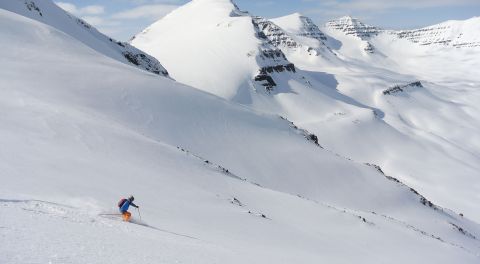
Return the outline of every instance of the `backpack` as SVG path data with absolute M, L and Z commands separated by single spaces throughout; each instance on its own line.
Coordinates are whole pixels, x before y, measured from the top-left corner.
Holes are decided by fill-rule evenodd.
M 124 198 L 123 198 L 118 202 L 118 206 L 119 208 L 123 206 L 122 205 L 128 200 Z

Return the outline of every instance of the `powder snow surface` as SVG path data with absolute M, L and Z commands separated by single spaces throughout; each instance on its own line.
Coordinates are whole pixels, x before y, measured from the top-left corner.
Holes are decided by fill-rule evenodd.
M 0 73 L 0 121 L 0 263 L 353 263 L 478 263 L 480 251 L 480 225 L 446 208 L 435 206 L 403 184 L 388 178 L 376 168 L 337 154 L 333 143 L 324 149 L 308 139 L 309 134 L 269 111 L 262 111 L 228 101 L 223 98 L 128 65 L 108 56 L 57 28 L 0 8 L 0 64 L 7 65 Z M 274 105 L 285 107 L 284 113 L 310 130 L 302 116 L 307 108 L 296 111 L 292 105 L 303 102 L 326 114 L 329 106 L 346 112 L 343 130 L 335 131 L 340 136 L 356 125 L 361 133 L 394 127 L 374 118 L 373 109 L 362 102 L 325 86 L 320 91 L 298 84 L 302 77 L 294 77 L 292 88 L 304 97 L 298 101 L 288 94 L 276 94 Z M 118 199 L 131 194 L 135 196 L 140 209 L 131 208 L 133 223 L 120 222 L 116 205 Z M 196 0 L 190 4 L 220 4 L 215 14 L 224 15 L 224 7 L 232 8 L 230 1 Z M 225 17 L 228 23 L 245 27 L 244 14 L 236 12 Z M 328 145 L 327 137 L 315 131 L 322 145 Z M 238 46 L 256 44 L 250 38 Z M 245 72 L 251 71 L 251 61 L 246 61 Z M 269 103 L 268 94 L 264 93 L 262 99 Z M 305 93 L 312 96 L 310 102 L 305 99 Z M 398 165 L 386 168 L 395 172 Z M 422 148 L 438 146 L 425 143 Z M 329 118 L 342 118 L 342 113 Z M 368 130 L 361 130 L 361 126 L 370 126 Z

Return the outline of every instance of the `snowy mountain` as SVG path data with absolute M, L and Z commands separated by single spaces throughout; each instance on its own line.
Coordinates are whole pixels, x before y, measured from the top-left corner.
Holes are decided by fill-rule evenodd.
M 480 17 L 476 17 L 463 21 L 449 21 L 435 25 L 419 29 L 397 31 L 392 33 L 398 36 L 398 38 L 404 38 L 415 43 L 426 46 L 431 45 L 441 45 L 459 48 L 469 48 L 480 47 L 480 37 L 478 33 L 480 30 Z
M 480 219 L 473 200 L 480 202 L 476 194 L 480 190 L 469 183 L 478 181 L 477 176 L 480 169 L 479 120 L 474 113 L 478 107 L 476 101 L 479 95 L 469 86 L 478 82 L 471 74 L 479 63 L 477 57 L 467 57 L 459 53 L 435 53 L 407 40 L 399 40 L 392 45 L 391 34 L 380 34 L 380 30 L 350 18 L 341 19 L 337 29 L 314 27 L 309 19 L 297 14 L 269 21 L 239 10 L 230 0 L 194 0 L 154 23 L 133 39 L 132 44 L 161 60 L 176 80 L 232 101 L 240 103 L 259 111 L 280 115 L 317 136 L 319 144 L 328 150 L 361 163 L 376 163 L 388 174 L 400 179 L 440 204 Z M 266 47 L 270 50 L 280 49 L 283 54 L 281 65 L 295 64 L 295 72 L 272 73 L 276 87 L 266 93 L 253 81 L 261 65 L 261 50 Z M 397 86 L 406 88 L 404 93 L 389 94 L 383 93 Z M 464 89 L 473 90 L 466 99 L 459 91 Z M 450 69 L 448 76 L 439 72 L 441 67 Z M 468 105 L 470 110 L 459 109 L 457 103 Z M 371 45 L 376 48 L 374 53 L 369 53 L 365 48 Z M 446 188 L 455 199 L 447 198 L 443 192 Z M 462 66 L 446 63 L 462 59 Z M 451 125 L 464 128 L 451 133 Z M 319 49 L 323 53 L 309 52 L 311 48 Z
M 375 48 L 368 40 L 377 35 L 381 33 L 383 30 L 379 28 L 373 26 L 367 25 L 363 23 L 359 20 L 350 16 L 344 16 L 326 23 L 325 28 L 330 32 L 340 32 L 345 35 L 354 37 L 360 39 L 362 44 L 363 50 L 368 53 L 375 53 Z
M 0 9 L 0 64 L 9 66 L 0 72 L 0 110 L 5 115 L 0 115 L 0 235 L 5 242 L 0 247 L 0 263 L 317 263 L 321 261 L 336 263 L 368 262 L 409 263 L 478 263 L 480 226 L 468 217 L 438 205 L 424 190 L 434 194 L 434 185 L 444 192 L 450 165 L 459 173 L 447 189 L 452 195 L 439 200 L 443 204 L 463 204 L 477 189 L 464 187 L 464 176 L 456 163 L 442 158 L 443 152 L 421 135 L 421 121 L 417 129 L 421 148 L 409 154 L 421 158 L 428 170 L 416 167 L 421 173 L 433 168 L 440 178 L 429 190 L 420 180 L 433 180 L 426 175 L 417 178 L 422 191 L 412 189 L 390 172 L 402 172 L 409 159 L 401 159 L 411 148 L 408 128 L 397 138 L 391 136 L 393 109 L 412 109 L 401 118 L 432 116 L 427 110 L 439 105 L 454 117 L 463 117 L 455 105 L 428 97 L 437 86 L 426 81 L 408 83 L 393 87 L 387 77 L 381 81 L 375 74 L 367 75 L 380 106 L 388 101 L 390 108 L 375 109 L 367 99 L 373 91 L 358 91 L 368 96 L 348 95 L 345 91 L 353 82 L 362 85 L 357 79 L 374 68 L 365 68 L 363 73 L 351 62 L 351 72 L 340 74 L 308 71 L 307 67 L 340 71 L 348 62 L 290 50 L 284 45 L 275 46 L 262 35 L 262 24 L 227 0 L 195 0 L 150 27 L 149 32 L 166 32 L 180 41 L 178 46 L 151 38 L 152 50 L 165 57 L 174 78 L 188 76 L 181 68 L 191 70 L 190 76 L 205 75 L 205 80 L 194 78 L 186 81 L 205 85 L 193 88 L 168 78 L 160 78 L 131 67 L 63 30 L 61 25 L 30 18 L 20 11 Z M 371 144 L 365 133 L 382 130 L 374 135 L 381 144 L 372 145 L 376 152 L 363 152 L 367 161 L 381 148 L 393 148 L 401 164 L 382 166 L 343 156 L 333 139 L 346 140 L 345 147 L 361 139 Z M 119 222 L 116 204 L 119 198 L 133 193 L 141 210 L 133 210 L 133 223 Z M 255 79 L 263 70 L 277 85 L 270 91 Z M 252 102 L 240 105 L 229 95 L 242 90 L 251 96 Z M 461 152 L 464 165 L 476 170 L 472 158 Z M 408 80 L 407 76 L 383 70 L 383 74 Z M 434 126 L 450 120 L 430 121 L 432 134 L 438 132 Z M 446 163 L 434 169 L 428 158 Z M 135 39 L 147 41 L 151 37 L 148 32 Z M 458 188 L 464 188 L 465 196 L 456 197 Z M 198 16 L 194 19 L 179 20 L 183 15 Z M 170 57 L 160 52 L 168 44 Z M 292 61 L 299 65 L 289 70 L 285 69 Z M 292 119 L 295 123 L 279 117 L 279 113 Z M 331 86 L 336 77 L 339 84 L 337 88 Z M 172 63 L 175 55 L 181 65 Z M 405 102 L 412 98 L 421 104 Z M 461 100 L 452 93 L 448 98 Z M 461 131 L 472 132 L 473 126 Z M 421 108 L 422 103 L 434 106 Z M 303 55 L 313 60 L 301 60 Z M 217 91 L 223 96 L 211 95 Z M 245 83 L 253 86 L 236 86 Z
M 156 59 L 125 42 L 117 41 L 101 33 L 85 21 L 70 14 L 59 7 L 49 0 L 8 0 L 0 2 L 0 8 L 14 12 L 54 27 L 76 39 L 93 49 L 111 58 L 119 61 L 162 76 L 168 76 L 168 72 Z
M 345 16 L 334 20 L 332 20 L 326 23 L 326 28 L 343 32 L 345 35 L 349 35 L 357 37 L 363 40 L 367 40 L 377 35 L 383 31 L 376 27 L 365 24 L 359 20 L 350 16 Z
M 302 78 L 295 71 L 294 65 L 288 61 L 282 51 L 270 43 L 263 32 L 261 21 L 240 10 L 234 3 L 227 1 L 196 0 L 189 3 L 172 12 L 134 37 L 131 43 L 135 46 L 162 60 L 164 64 L 173 73 L 172 77 L 181 82 L 235 101 L 243 103 L 253 102 L 252 90 L 257 91 L 262 94 L 278 93 L 285 92 L 279 88 L 286 85 L 280 85 L 286 79 L 298 79 Z M 196 19 L 186 19 L 191 17 Z
M 331 34 L 337 35 L 339 33 L 349 36 L 357 37 L 364 41 L 368 41 L 382 34 L 389 34 L 394 36 L 399 39 L 406 39 L 414 43 L 425 46 L 443 46 L 459 48 L 474 48 L 480 46 L 480 38 L 477 33 L 480 29 L 480 18 L 476 17 L 463 21 L 449 21 L 434 25 L 418 29 L 406 30 L 386 30 L 365 24 L 358 19 L 346 16 L 327 22 L 324 27 L 331 32 L 339 32 Z
M 475 72 L 480 64 L 480 57 L 475 49 L 446 49 L 422 46 L 405 39 L 399 39 L 395 34 L 383 33 L 374 27 L 366 26 L 356 19 L 357 23 L 342 23 L 344 31 L 326 27 L 322 30 L 327 33 L 327 43 L 344 63 L 334 64 L 310 57 L 300 56 L 284 51 L 289 59 L 299 68 L 313 72 L 325 72 L 334 76 L 334 81 L 331 86 L 352 99 L 381 112 L 384 116 L 381 120 L 388 128 L 370 130 L 373 126 L 354 127 L 354 133 L 346 132 L 344 136 L 340 136 L 337 130 L 316 129 L 309 126 L 303 126 L 316 134 L 323 145 L 353 159 L 382 165 L 383 169 L 407 182 L 435 200 L 463 211 L 469 210 L 464 206 L 472 201 L 474 194 L 465 195 L 464 191 L 470 187 L 452 187 L 460 182 L 477 182 L 476 176 L 479 169 L 469 170 L 479 162 L 479 140 L 478 133 L 480 125 L 478 116 L 474 114 L 480 95 L 474 88 L 479 82 L 478 76 Z M 430 187 L 432 182 L 444 186 L 452 195 L 464 201 L 455 205 L 442 198 L 443 194 Z M 421 156 L 430 158 L 417 163 L 418 146 L 428 146 L 433 148 Z M 457 163 L 456 169 L 449 172 L 443 171 L 441 161 Z M 367 53 L 363 50 L 366 42 L 375 47 L 375 53 Z M 462 179 L 454 183 L 448 179 L 452 174 Z M 391 149 L 395 149 L 396 157 L 384 158 L 391 154 Z M 389 168 L 392 164 L 406 164 L 402 167 Z M 403 138 L 395 144 L 395 139 L 400 133 Z M 281 26 L 287 28 L 294 28 L 295 23 Z M 403 155 L 398 155 L 401 148 L 405 151 Z M 341 44 L 330 41 L 333 38 Z M 335 137 L 331 137 L 329 133 L 335 133 Z M 356 25 L 353 29 L 347 25 Z M 465 30 L 465 35 L 472 31 Z M 469 211 L 474 213 L 473 206 Z
M 261 17 L 254 17 L 254 21 L 259 27 L 264 35 L 274 47 L 290 50 L 288 51 L 294 50 L 301 53 L 308 53 L 309 55 L 322 56 L 331 59 L 332 55 L 334 55 L 329 47 L 323 42 L 327 40 L 327 38 L 313 22 L 309 18 L 296 13 L 294 15 L 271 21 Z M 297 27 L 295 32 L 289 31 L 290 28 L 286 29 L 281 26 L 290 24 L 288 23 L 294 23 Z

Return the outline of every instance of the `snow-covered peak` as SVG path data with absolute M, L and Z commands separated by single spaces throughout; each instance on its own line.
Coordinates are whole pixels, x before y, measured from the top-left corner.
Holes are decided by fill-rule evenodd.
M 0 2 L 0 8 L 4 9 L 41 22 L 57 29 L 78 40 L 96 51 L 116 60 L 159 75 L 168 76 L 167 70 L 153 57 L 124 42 L 117 41 L 101 33 L 91 25 L 85 21 L 65 11 L 56 5 L 50 0 L 9 0 Z
M 278 92 L 275 88 L 280 80 L 280 75 L 289 74 L 295 74 L 295 66 L 288 61 L 282 51 L 273 45 L 265 35 L 263 22 L 269 22 L 265 19 L 250 16 L 247 12 L 241 11 L 233 2 L 226 0 L 195 0 L 175 10 L 150 26 L 132 39 L 131 43 L 135 46 L 150 53 L 167 65 L 173 77 L 179 81 L 228 99 L 233 99 L 239 102 L 251 102 L 250 93 L 255 92 L 267 93 Z
M 328 39 L 323 32 L 319 28 L 310 18 L 303 15 L 299 13 L 296 13 L 282 17 L 273 19 L 270 20 L 279 26 L 286 31 L 294 34 L 300 36 L 316 39 L 320 41 L 324 41 Z
M 236 6 L 236 4 L 231 0 L 193 0 L 190 2 L 205 4 L 225 5 L 231 5 Z
M 190 2 L 198 4 L 212 5 L 228 7 L 233 7 L 234 10 L 239 10 L 239 9 L 235 2 L 231 0 L 193 0 Z
M 173 11 L 170 15 L 173 15 L 179 13 L 183 15 L 188 10 L 192 11 L 196 14 L 191 18 L 200 17 L 210 17 L 215 18 L 229 16 L 227 17 L 232 17 L 243 16 L 248 15 L 248 13 L 240 10 L 234 2 L 230 0 L 194 0 L 190 2 Z
M 301 44 L 299 43 L 291 36 L 281 28 L 273 22 L 262 17 L 254 17 L 253 20 L 254 23 L 259 30 L 262 37 L 268 39 L 273 46 L 277 47 L 281 47 L 296 48 L 301 47 Z
M 326 23 L 325 28 L 330 33 L 334 35 L 340 34 L 357 37 L 364 41 L 373 50 L 373 45 L 369 42 L 372 38 L 377 36 L 382 33 L 387 33 L 401 39 L 405 39 L 423 46 L 443 46 L 461 48 L 465 48 L 480 47 L 480 35 L 477 33 L 480 32 L 480 17 L 475 17 L 465 20 L 452 20 L 419 29 L 403 30 L 385 30 L 365 24 L 358 19 L 348 16 L 344 16 Z
M 427 46 L 430 45 L 441 45 L 459 48 L 470 47 L 480 47 L 480 24 L 480 17 L 475 17 L 463 21 L 453 20 L 430 26 L 419 29 L 396 31 L 392 32 L 400 38 L 404 38 L 418 44 Z
M 352 40 L 347 40 L 353 38 L 360 41 L 354 41 L 356 46 L 362 51 L 361 54 L 376 54 L 376 48 L 369 40 L 384 31 L 379 28 L 365 24 L 358 19 L 350 16 L 345 16 L 330 21 L 325 24 L 325 29 L 327 33 L 334 36 L 334 37 L 343 39 L 344 35 L 348 38 L 343 40 L 349 42 Z
M 270 25 L 262 27 L 265 28 L 264 32 L 269 38 L 286 52 L 291 52 L 302 51 L 309 55 L 334 58 L 335 54 L 326 43 L 328 38 L 311 19 L 299 13 L 295 13 L 287 16 L 271 19 L 268 21 Z
M 347 35 L 351 35 L 359 38 L 363 40 L 367 40 L 374 36 L 378 35 L 382 30 L 376 27 L 365 24 L 358 19 L 350 16 L 345 16 L 330 21 L 326 23 L 326 27 L 332 30 L 340 31 Z
M 271 21 L 280 26 L 285 30 L 288 31 L 296 29 L 300 27 L 302 27 L 302 21 L 301 21 L 303 16 L 301 13 L 295 12 L 297 13 L 292 13 L 292 14 L 281 17 L 270 19 Z

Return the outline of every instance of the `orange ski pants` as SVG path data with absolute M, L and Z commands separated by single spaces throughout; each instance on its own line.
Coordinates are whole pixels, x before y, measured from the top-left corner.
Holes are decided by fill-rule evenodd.
M 123 220 L 128 222 L 129 221 L 131 217 L 131 213 L 127 211 L 127 212 L 122 213 L 122 216 Z

